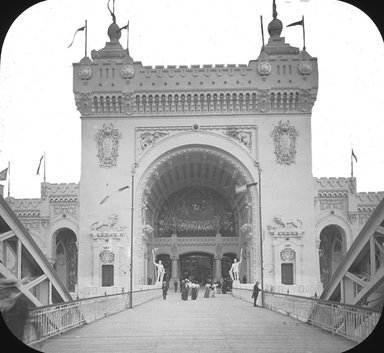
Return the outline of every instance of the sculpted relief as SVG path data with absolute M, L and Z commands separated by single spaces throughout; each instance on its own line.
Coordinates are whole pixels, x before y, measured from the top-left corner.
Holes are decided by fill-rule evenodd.
M 277 164 L 286 165 L 290 165 L 295 163 L 296 152 L 296 137 L 299 135 L 295 127 L 291 125 L 289 121 L 284 122 L 280 121 L 278 125 L 274 129 L 271 134 L 271 138 L 272 136 L 275 149 L 276 161 Z
M 119 144 L 119 139 L 121 139 L 121 134 L 118 129 L 114 129 L 113 124 L 108 125 L 104 124 L 102 129 L 99 129 L 97 134 L 95 138 L 97 143 L 97 147 L 98 151 L 97 156 L 99 159 L 99 163 L 100 167 L 111 168 L 117 165 L 117 161 Z

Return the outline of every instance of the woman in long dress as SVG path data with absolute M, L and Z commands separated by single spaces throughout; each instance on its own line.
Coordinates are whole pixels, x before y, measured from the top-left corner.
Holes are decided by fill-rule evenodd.
M 189 289 L 187 284 L 185 281 L 182 289 L 182 295 L 181 293 L 182 300 L 187 301 L 188 299 L 188 293 Z
M 204 298 L 208 298 L 210 297 L 211 285 L 208 281 L 207 284 L 205 286 L 205 291 Z

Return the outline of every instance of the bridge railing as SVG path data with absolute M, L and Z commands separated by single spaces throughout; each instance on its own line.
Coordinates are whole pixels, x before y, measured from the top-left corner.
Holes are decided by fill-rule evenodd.
M 326 301 L 311 297 L 305 297 L 287 294 L 264 291 L 264 307 L 270 310 L 281 313 L 307 323 L 321 328 L 330 332 L 358 342 L 362 341 L 369 336 L 377 324 L 380 318 L 381 312 L 367 308 L 349 305 L 336 302 Z M 252 290 L 243 288 L 235 288 L 232 290 L 234 297 L 239 297 L 248 301 L 253 301 L 251 298 Z M 261 296 L 260 292 L 258 303 Z
M 34 309 L 29 312 L 29 318 L 26 326 L 23 340 L 25 344 L 32 345 L 53 336 L 60 334 L 73 328 L 81 326 L 109 315 L 129 308 L 130 302 L 130 292 L 80 299 L 42 307 Z M 157 298 L 161 296 L 161 288 L 152 288 L 133 292 L 133 307 Z

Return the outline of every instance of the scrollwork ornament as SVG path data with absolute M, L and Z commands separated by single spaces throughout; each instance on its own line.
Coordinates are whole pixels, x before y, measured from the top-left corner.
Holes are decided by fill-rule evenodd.
M 118 129 L 114 129 L 113 124 L 108 125 L 104 124 L 102 129 L 99 130 L 95 138 L 97 142 L 99 163 L 100 167 L 109 168 L 113 167 L 117 165 L 118 150 L 119 144 L 119 139 L 121 139 L 121 134 Z
M 113 263 L 115 258 L 115 255 L 112 251 L 108 250 L 103 250 L 100 254 L 100 259 L 103 263 L 108 264 Z
M 299 135 L 295 127 L 291 125 L 289 121 L 284 122 L 280 121 L 278 126 L 275 127 L 271 134 L 272 135 L 275 148 L 276 163 L 284 165 L 290 165 L 295 163 L 296 149 L 296 137 Z
M 296 255 L 294 250 L 290 248 L 284 248 L 280 253 L 281 260 L 285 262 L 293 262 L 295 259 L 295 255 Z

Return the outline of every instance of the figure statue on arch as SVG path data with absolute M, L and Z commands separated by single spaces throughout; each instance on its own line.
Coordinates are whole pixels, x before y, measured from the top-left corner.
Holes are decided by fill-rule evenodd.
M 152 249 L 153 261 L 153 263 L 156 268 L 156 284 L 158 283 L 162 283 L 165 272 L 165 269 L 160 259 L 157 264 L 155 261 L 155 253 L 157 249 L 155 248 L 156 249 Z
M 236 258 L 235 258 L 233 263 L 229 272 L 229 274 L 232 280 L 232 281 L 236 282 L 235 281 L 239 282 L 239 268 L 242 261 L 242 248 L 240 252 L 240 258 L 238 262 Z

